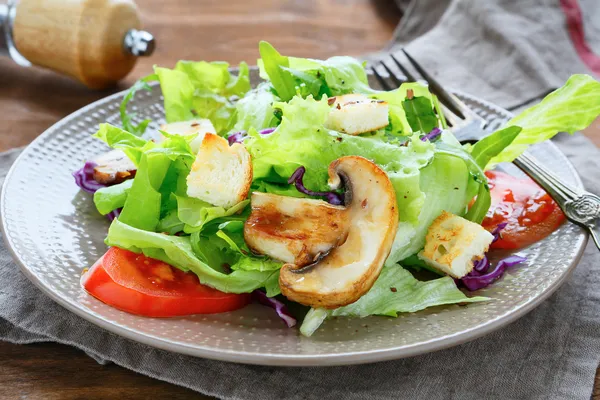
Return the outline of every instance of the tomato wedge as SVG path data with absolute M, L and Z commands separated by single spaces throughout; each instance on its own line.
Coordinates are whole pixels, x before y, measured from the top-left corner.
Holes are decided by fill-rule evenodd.
M 196 314 L 206 314 L 227 312 L 242 308 L 250 302 L 250 294 L 241 294 L 225 293 L 201 284 L 195 274 L 184 272 L 161 261 L 112 246 L 82 277 L 81 282 L 86 291 L 101 301 L 123 311 L 147 317 L 169 317 Z
M 565 220 L 564 214 L 553 199 L 529 177 L 520 179 L 499 171 L 485 171 L 491 190 L 492 203 L 487 215 L 482 223 L 483 227 L 490 231 L 494 230 L 500 223 L 507 222 L 506 227 L 502 230 L 500 239 L 491 245 L 492 248 L 511 249 L 521 248 L 543 239 L 559 227 Z

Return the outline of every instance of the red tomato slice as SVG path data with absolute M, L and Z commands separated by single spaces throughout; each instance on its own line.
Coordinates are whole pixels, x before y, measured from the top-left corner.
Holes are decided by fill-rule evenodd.
M 113 247 L 82 276 L 82 285 L 90 294 L 101 301 L 118 309 L 134 314 L 150 317 L 169 317 L 196 314 L 222 313 L 242 308 L 250 302 L 250 294 L 241 294 L 225 293 L 199 283 L 197 276 L 192 273 L 186 273 L 161 261 L 118 248 Z
M 486 171 L 491 190 L 492 204 L 482 224 L 487 230 L 492 231 L 499 223 L 506 222 L 507 226 L 501 231 L 501 239 L 492 244 L 491 248 L 512 249 L 521 248 L 543 239 L 559 227 L 565 220 L 565 216 L 556 203 L 545 191 L 529 178 L 520 179 L 499 171 Z

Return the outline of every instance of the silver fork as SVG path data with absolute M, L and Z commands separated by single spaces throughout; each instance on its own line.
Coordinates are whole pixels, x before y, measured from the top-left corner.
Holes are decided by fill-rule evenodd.
M 568 219 L 588 230 L 596 246 L 600 251 L 600 197 L 594 194 L 581 189 L 572 187 L 564 182 L 526 151 L 512 162 L 547 191 L 560 207 Z M 446 90 L 418 63 L 403 49 L 402 51 L 410 63 L 428 85 L 431 92 L 437 96 L 443 106 L 443 112 L 446 119 L 451 126 L 451 130 L 461 143 L 478 141 L 490 133 L 489 124 L 461 101 L 458 97 Z M 396 87 L 405 82 L 416 82 L 417 80 L 413 74 L 399 62 L 392 53 L 389 58 L 405 76 L 400 76 L 394 73 L 384 61 L 380 61 L 380 64 L 387 73 L 390 79 Z M 375 67 L 371 67 L 372 72 L 384 90 L 392 90 L 396 88 L 391 84 L 379 73 Z

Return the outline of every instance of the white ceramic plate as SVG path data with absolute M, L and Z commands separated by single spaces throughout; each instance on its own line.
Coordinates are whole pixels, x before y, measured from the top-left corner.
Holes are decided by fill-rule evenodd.
M 387 360 L 420 354 L 455 345 L 483 335 L 510 323 L 535 307 L 559 287 L 579 260 L 588 236 L 574 224 L 567 223 L 547 238 L 519 252 L 528 258 L 528 265 L 511 269 L 502 280 L 476 294 L 492 297 L 494 301 L 463 306 L 443 306 L 416 313 L 404 314 L 397 318 L 336 319 L 328 321 L 310 338 L 301 337 L 297 329 L 288 329 L 271 310 L 259 305 L 252 305 L 238 311 L 224 314 L 167 319 L 144 318 L 122 312 L 103 304 L 85 293 L 79 283 L 82 269 L 93 264 L 106 249 L 103 242 L 109 223 L 95 211 L 91 196 L 77 188 L 71 175 L 87 159 L 106 150 L 105 145 L 91 137 L 101 122 L 119 123 L 119 105 L 123 95 L 119 93 L 94 103 L 61 120 L 41 135 L 20 155 L 7 176 L 1 195 L 2 226 L 5 240 L 25 275 L 46 294 L 70 311 L 114 333 L 159 348 L 195 356 L 243 363 L 299 366 L 353 364 Z M 558 175 L 580 187 L 581 182 L 574 169 L 563 154 L 552 143 L 544 143 L 531 149 L 532 153 Z M 133 104 L 140 117 L 154 119 L 153 128 L 163 121 L 163 108 L 159 87 L 150 92 L 139 92 Z M 505 110 L 467 95 L 459 94 L 467 104 L 496 125 L 510 116 Z

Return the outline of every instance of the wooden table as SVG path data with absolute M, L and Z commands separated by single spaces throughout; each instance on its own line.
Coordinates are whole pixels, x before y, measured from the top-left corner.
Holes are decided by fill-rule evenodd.
M 224 60 L 235 64 L 245 59 L 252 65 L 258 56 L 257 44 L 260 39 L 268 40 L 284 53 L 319 58 L 340 54 L 358 55 L 380 49 L 391 37 L 393 30 L 401 16 L 390 0 L 268 0 L 246 1 L 174 0 L 167 2 L 160 0 L 137 0 L 146 28 L 157 37 L 158 47 L 153 57 L 141 60 L 127 80 L 115 89 L 99 92 L 91 91 L 68 79 L 40 69 L 25 69 L 14 66 L 9 60 L 0 60 L 0 108 L 3 120 L 0 129 L 0 151 L 27 144 L 48 127 L 70 113 L 89 103 L 128 86 L 138 78 L 149 73 L 153 64 L 172 66 L 179 59 L 206 60 Z M 148 378 L 114 365 L 102 366 L 77 349 L 56 344 L 40 344 L 25 346 L 0 343 L 0 398 L 45 399 L 99 399 L 118 398 L 135 399 L 158 398 L 181 399 L 203 399 L 207 398 L 189 390 Z M 600 120 L 592 128 L 586 133 L 600 146 Z M 600 385 L 597 381 L 596 393 L 600 393 Z

